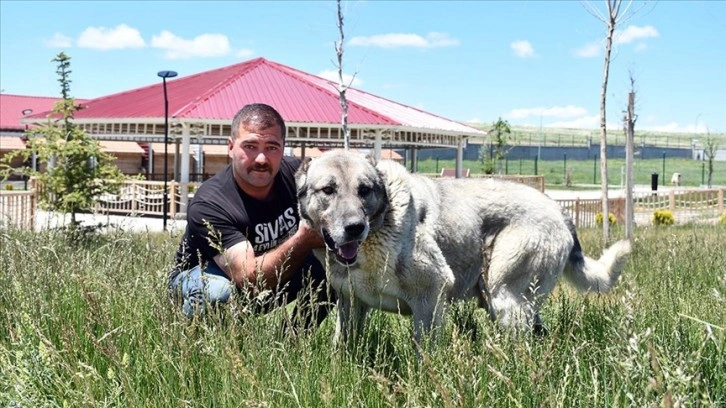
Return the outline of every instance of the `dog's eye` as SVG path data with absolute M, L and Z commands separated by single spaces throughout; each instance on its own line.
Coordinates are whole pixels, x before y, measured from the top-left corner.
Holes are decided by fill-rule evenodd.
M 368 195 L 371 191 L 371 188 L 367 186 L 363 185 L 362 185 L 358 187 L 358 192 L 359 196 L 364 196 Z
M 321 190 L 324 194 L 328 195 L 332 195 L 334 192 L 334 188 L 329 186 L 327 186 L 321 189 Z

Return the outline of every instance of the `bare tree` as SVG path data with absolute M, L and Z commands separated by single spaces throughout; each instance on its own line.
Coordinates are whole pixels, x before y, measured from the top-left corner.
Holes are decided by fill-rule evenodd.
M 634 140 L 634 128 L 637 117 L 635 113 L 635 81 L 631 71 L 630 78 L 631 91 L 628 96 L 628 106 L 625 115 L 626 153 L 626 177 L 625 218 L 625 233 L 626 239 L 632 240 L 633 236 L 634 216 L 633 189 Z
M 338 89 L 342 114 L 341 119 L 341 123 L 344 139 L 344 149 L 348 151 L 350 142 L 350 131 L 348 127 L 348 105 L 346 96 L 346 92 L 350 85 L 344 82 L 343 73 L 344 38 L 345 40 L 344 27 L 344 18 L 341 6 L 341 0 L 337 0 L 337 24 L 339 32 L 339 40 L 335 45 L 337 60 L 338 75 L 339 79 Z
M 607 29 L 605 44 L 605 50 L 603 76 L 601 89 L 600 102 L 600 125 L 601 131 L 600 152 L 601 186 L 603 219 L 609 219 L 607 156 L 606 98 L 609 75 L 610 61 L 614 32 L 616 27 L 627 14 L 628 10 L 632 4 L 632 0 L 627 2 L 621 13 L 622 0 L 606 0 L 607 10 L 607 16 L 605 16 L 596 8 L 586 3 L 583 3 L 587 11 L 605 24 Z M 605 245 L 609 242 L 610 234 L 608 222 L 603 222 L 603 241 Z
M 708 173 L 707 184 L 708 188 L 712 188 L 713 164 L 715 157 L 719 147 L 717 142 L 713 135 L 708 132 L 705 139 L 704 146 L 704 159 L 706 159 L 708 164 Z

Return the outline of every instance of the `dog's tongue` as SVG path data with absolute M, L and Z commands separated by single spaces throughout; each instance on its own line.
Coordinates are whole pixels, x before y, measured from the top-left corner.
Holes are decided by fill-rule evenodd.
M 338 255 L 342 258 L 348 260 L 354 259 L 357 255 L 359 245 L 357 241 L 353 241 L 342 245 L 338 249 Z

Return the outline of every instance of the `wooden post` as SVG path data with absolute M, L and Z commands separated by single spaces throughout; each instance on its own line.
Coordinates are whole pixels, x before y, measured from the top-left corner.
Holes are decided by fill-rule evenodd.
M 718 191 L 718 211 L 721 213 L 723 213 L 724 209 L 724 189 L 720 188 Z
M 675 192 L 674 190 L 670 190 L 669 195 L 669 208 L 671 212 L 675 212 Z
M 169 198 L 170 202 L 170 215 L 172 219 L 175 219 L 176 213 L 176 198 L 177 182 L 174 180 L 171 181 L 170 188 L 171 189 Z
M 578 196 L 575 200 L 575 226 L 578 227 L 579 227 L 580 213 L 580 200 Z

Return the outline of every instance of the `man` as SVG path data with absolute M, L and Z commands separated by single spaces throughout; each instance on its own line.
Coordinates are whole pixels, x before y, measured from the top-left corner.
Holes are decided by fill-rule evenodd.
M 325 245 L 321 235 L 299 220 L 294 175 L 301 162 L 297 158 L 283 157 L 286 131 L 284 120 L 273 107 L 263 104 L 251 104 L 243 107 L 233 118 L 231 136 L 228 140 L 230 163 L 223 171 L 203 183 L 196 192 L 187 209 L 187 227 L 177 252 L 177 264 L 169 277 L 169 289 L 181 298 L 183 312 L 190 317 L 205 310 L 205 306 L 228 302 L 234 293 L 249 300 L 257 297 L 256 310 L 264 312 L 298 298 L 295 318 L 308 327 L 323 320 L 329 311 L 330 305 L 324 269 L 312 254 L 311 249 Z M 269 292 L 275 295 L 263 302 L 259 303 L 259 295 Z M 302 304 L 323 306 L 303 311 Z

